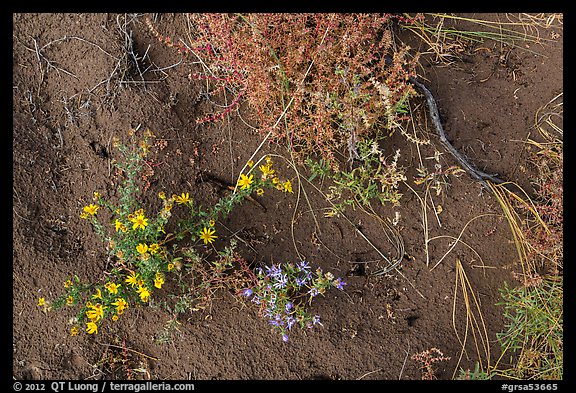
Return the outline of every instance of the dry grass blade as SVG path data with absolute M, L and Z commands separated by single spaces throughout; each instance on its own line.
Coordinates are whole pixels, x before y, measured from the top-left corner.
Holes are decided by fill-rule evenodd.
M 387 221 L 383 219 L 370 207 L 370 213 L 362 207 L 365 212 L 376 220 L 381 224 L 383 231 L 389 242 L 393 245 L 396 250 L 396 256 L 392 261 L 377 248 L 372 243 L 357 227 L 357 232 L 365 239 L 367 243 L 371 245 L 388 264 L 389 265 L 370 274 L 373 276 L 377 276 L 384 275 L 397 268 L 404 258 L 405 252 L 403 239 L 398 230 Z
M 453 326 L 457 337 L 462 347 L 458 362 L 455 368 L 453 379 L 458 371 L 458 367 L 463 355 L 466 351 L 466 346 L 469 334 L 471 333 L 474 342 L 474 346 L 482 372 L 490 369 L 490 353 L 488 333 L 485 324 L 480 305 L 473 288 L 468 278 L 460 260 L 456 258 L 455 268 L 456 272 L 452 318 Z M 460 286 L 462 297 L 466 312 L 465 330 L 462 336 L 458 331 L 456 317 L 457 301 L 458 297 L 457 293 Z
M 424 246 L 426 258 L 426 265 L 428 268 L 430 259 L 429 254 L 429 247 L 428 249 L 429 241 L 429 237 L 428 214 L 428 208 L 425 199 L 422 199 L 418 193 L 406 182 L 404 183 L 416 196 L 420 202 L 421 213 L 422 221 L 422 226 L 424 238 Z
M 461 243 L 461 238 L 463 234 L 466 229 L 471 223 L 477 219 L 488 216 L 498 216 L 498 215 L 491 213 L 487 213 L 472 218 L 465 224 L 459 234 L 455 239 L 450 247 L 446 252 L 434 265 L 430 270 L 434 270 L 449 254 L 456 246 L 460 241 Z M 428 240 L 430 241 L 441 237 L 435 237 Z
M 509 21 L 492 21 L 475 18 L 470 18 L 448 14 L 429 13 L 427 19 L 417 19 L 411 24 L 401 26 L 416 35 L 419 39 L 428 46 L 428 51 L 423 53 L 433 54 L 437 62 L 448 65 L 456 61 L 470 44 L 479 43 L 491 40 L 502 45 L 506 45 L 541 56 L 546 56 L 518 43 L 538 43 L 549 42 L 554 40 L 541 37 L 536 27 L 547 28 L 561 24 L 562 18 L 558 13 L 547 16 L 543 14 L 534 15 L 522 14 L 516 17 L 509 14 L 502 15 Z M 462 24 L 468 24 L 476 27 L 464 29 L 456 27 Z
M 428 240 L 430 241 L 443 238 L 448 239 L 452 239 L 454 243 L 454 245 L 459 242 L 465 246 L 473 252 L 478 258 L 481 264 L 479 267 L 485 268 L 487 267 L 479 253 L 471 246 L 467 243 L 456 237 L 448 235 L 439 235 L 433 237 Z M 477 265 L 475 266 L 478 267 Z
M 480 27 L 485 28 L 485 30 L 471 31 L 462 31 L 456 30 L 452 33 L 461 35 L 468 38 L 476 38 L 480 41 L 487 39 L 491 39 L 498 42 L 516 47 L 520 49 L 527 49 L 515 44 L 516 41 L 530 42 L 537 43 L 550 40 L 539 36 L 538 32 L 528 33 L 533 30 L 531 27 L 535 20 L 528 20 L 525 16 L 523 20 L 513 21 L 510 13 L 504 16 L 508 18 L 509 22 L 505 22 L 501 20 L 493 21 L 485 20 L 477 18 L 470 18 L 445 14 L 431 14 L 434 18 L 447 19 L 457 22 L 466 22 L 471 23 Z M 522 27 L 522 32 L 517 31 L 514 27 Z
M 275 154 L 268 155 L 272 157 L 277 157 L 283 159 L 292 169 L 295 172 L 297 180 L 297 189 L 296 202 L 293 211 L 291 222 L 291 235 L 295 251 L 297 252 L 299 258 L 306 258 L 298 251 L 298 247 L 296 243 L 296 238 L 294 234 L 294 225 L 296 221 L 296 216 L 300 205 L 301 195 L 304 195 L 307 204 L 310 212 L 315 223 L 316 228 L 320 233 L 320 225 L 315 214 L 307 192 L 304 187 L 301 176 L 296 163 L 292 155 L 290 160 L 283 156 Z M 252 167 L 254 168 L 258 167 L 258 163 L 265 157 L 263 157 Z
M 555 134 L 560 136 L 558 137 L 563 137 L 563 129 L 562 124 L 557 124 L 563 122 L 563 92 L 561 92 L 542 107 L 538 109 L 535 115 L 535 127 L 544 138 L 549 141 L 554 141 L 556 138 Z
M 534 204 L 526 193 L 524 198 L 506 188 L 506 183 L 495 185 L 489 182 L 492 191 L 500 205 L 509 224 L 519 259 L 523 274 L 528 275 L 536 270 L 528 258 L 530 245 L 526 240 L 522 227 L 522 219 L 512 205 L 512 199 L 524 205 L 542 227 L 548 232 L 550 231 L 546 224 L 542 219 L 536 210 Z M 523 190 L 516 184 L 515 186 Z
M 517 16 L 518 20 L 524 22 L 528 21 L 532 25 L 541 27 L 545 28 L 556 27 L 563 27 L 563 13 L 554 13 L 548 14 L 544 13 L 532 14 L 522 13 Z
M 373 275 L 376 274 L 381 275 L 394 270 L 409 283 L 412 287 L 422 298 L 427 299 L 416 287 L 398 268 L 398 267 L 404 256 L 404 245 L 403 240 L 399 232 L 384 220 L 374 213 L 372 214 L 364 210 L 368 214 L 373 218 L 376 217 L 380 222 L 385 230 L 385 233 L 389 241 L 395 245 L 397 257 L 392 259 L 392 260 L 385 254 L 364 234 L 358 228 L 350 218 L 343 213 L 340 213 L 339 216 L 343 217 L 356 231 L 380 256 L 383 260 L 387 262 L 388 266 L 373 273 Z M 306 178 L 304 178 L 323 198 L 329 202 L 333 210 L 336 206 L 329 199 L 324 192 Z

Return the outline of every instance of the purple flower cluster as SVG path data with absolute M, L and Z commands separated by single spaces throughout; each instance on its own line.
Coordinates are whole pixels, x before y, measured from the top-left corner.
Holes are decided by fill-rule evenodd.
M 288 333 L 296 324 L 303 328 L 312 328 L 317 325 L 322 325 L 318 315 L 311 315 L 305 310 L 306 300 L 311 302 L 314 297 L 325 292 L 329 288 L 334 287 L 342 290 L 346 284 L 341 278 L 336 278 L 330 273 L 325 273 L 319 268 L 314 272 L 306 260 L 297 263 L 277 264 L 257 269 L 257 284 L 253 287 L 242 290 L 242 294 L 260 307 L 260 315 L 266 318 L 273 329 L 281 332 L 284 343 L 288 341 Z

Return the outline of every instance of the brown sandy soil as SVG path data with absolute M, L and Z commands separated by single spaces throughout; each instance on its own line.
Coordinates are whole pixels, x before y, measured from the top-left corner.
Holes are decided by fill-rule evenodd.
M 346 290 L 330 292 L 311 306 L 322 316 L 323 328 L 295 332 L 286 344 L 253 309 L 241 306 L 231 295 L 223 292 L 207 311 L 187 314 L 171 343 L 160 344 L 156 339 L 171 316 L 160 306 L 132 308 L 128 316 L 92 335 L 70 336 L 68 322 L 73 310 L 45 313 L 36 305 L 39 297 L 54 298 L 63 292 L 62 283 L 75 274 L 84 280 L 100 277 L 107 266 L 104 248 L 88 223 L 77 216 L 94 191 L 114 197 L 111 161 L 119 155 L 111 146 L 113 136 L 125 140 L 128 128 L 149 128 L 168 145 L 153 157 L 156 164 L 143 204 L 155 207 L 157 191 L 188 192 L 199 204 L 215 203 L 220 191 L 208 182 L 196 183 L 197 175 L 205 170 L 232 183 L 262 138 L 234 114 L 222 122 L 197 125 L 194 119 L 215 109 L 202 95 L 202 84 L 188 80 L 189 61 L 157 41 L 146 28 L 143 15 L 107 14 L 13 14 L 13 378 L 22 379 L 126 379 L 128 367 L 133 378 L 169 380 L 205 379 L 421 379 L 422 373 L 412 355 L 434 347 L 451 359 L 434 364 L 437 379 L 452 379 L 455 368 L 472 369 L 478 359 L 471 334 L 467 339 L 466 352 L 461 356 L 466 314 L 458 291 L 454 332 L 455 260 L 460 260 L 481 305 L 493 361 L 501 354 L 495 335 L 504 328 L 499 291 L 504 281 L 513 282 L 518 261 L 508 225 L 495 198 L 468 175 L 450 178 L 450 186 L 432 200 L 443 210 L 437 216 L 428 209 L 429 241 L 426 253 L 420 202 L 411 190 L 403 186 L 400 207 L 378 206 L 379 216 L 392 219 L 399 213 L 398 227 L 406 248 L 400 268 L 378 278 L 366 275 L 386 265 L 377 251 L 393 256 L 395 250 L 379 223 L 359 210 L 347 214 L 369 240 L 369 244 L 350 223 L 342 218 L 324 218 L 320 210 L 328 204 L 311 186 L 307 189 L 311 204 L 317 211 L 318 229 L 308 206 L 293 194 L 274 193 L 260 199 L 267 210 L 245 203 L 220 224 L 217 246 L 238 235 L 240 254 L 256 266 L 276 261 L 293 261 L 301 254 L 313 264 L 347 278 Z M 534 28 L 547 41 L 511 47 L 490 41 L 466 47 L 452 65 L 434 63 L 434 56 L 423 56 L 419 75 L 436 97 L 449 140 L 479 168 L 516 182 L 530 190 L 530 168 L 526 165 L 525 138 L 537 138 L 532 128 L 536 111 L 563 90 L 562 29 Z M 419 133 L 431 143 L 419 147 L 396 132 L 390 139 L 387 154 L 402 149 L 401 163 L 406 169 L 410 180 L 420 159 L 432 168 L 436 162 L 445 167 L 456 164 L 428 124 L 421 124 Z M 172 36 L 187 31 L 183 15 L 160 15 L 156 28 Z M 129 36 L 131 53 L 140 56 L 138 66 L 120 68 Z M 283 147 L 267 143 L 262 153 L 288 154 Z M 426 50 L 422 43 L 411 41 L 412 50 Z M 474 15 L 494 21 L 504 15 Z M 408 181 L 421 197 L 424 189 Z M 435 151 L 443 153 L 434 161 Z

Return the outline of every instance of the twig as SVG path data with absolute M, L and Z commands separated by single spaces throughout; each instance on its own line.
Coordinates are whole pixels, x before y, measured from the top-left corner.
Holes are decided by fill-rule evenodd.
M 481 171 L 473 167 L 451 144 L 446 137 L 445 132 L 441 123 L 436 101 L 430 91 L 421 83 L 416 78 L 410 77 L 409 81 L 423 93 L 426 99 L 430 115 L 441 142 L 451 154 L 469 174 L 483 185 L 487 189 L 491 189 L 485 180 L 489 180 L 494 183 L 499 184 L 504 183 L 504 181 L 490 174 Z

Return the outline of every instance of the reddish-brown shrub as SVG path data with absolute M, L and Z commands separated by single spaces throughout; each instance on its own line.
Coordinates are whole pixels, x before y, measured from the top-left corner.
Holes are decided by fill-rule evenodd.
M 409 76 L 413 75 L 417 59 L 408 57 L 406 48 L 395 49 L 391 32 L 393 18 L 387 14 L 337 14 L 317 13 L 291 14 L 189 14 L 192 41 L 188 47 L 163 36 L 148 22 L 150 30 L 164 43 L 186 53 L 202 64 L 202 69 L 190 74 L 191 79 L 208 81 L 210 95 L 227 103 L 226 109 L 200 118 L 198 122 L 217 121 L 236 108 L 241 99 L 249 104 L 249 117 L 263 133 L 268 134 L 276 141 L 289 144 L 301 159 L 317 153 L 335 170 L 344 159 L 356 158 L 356 142 L 367 137 L 380 139 L 392 133 L 402 119 L 401 107 L 414 90 L 407 82 Z

